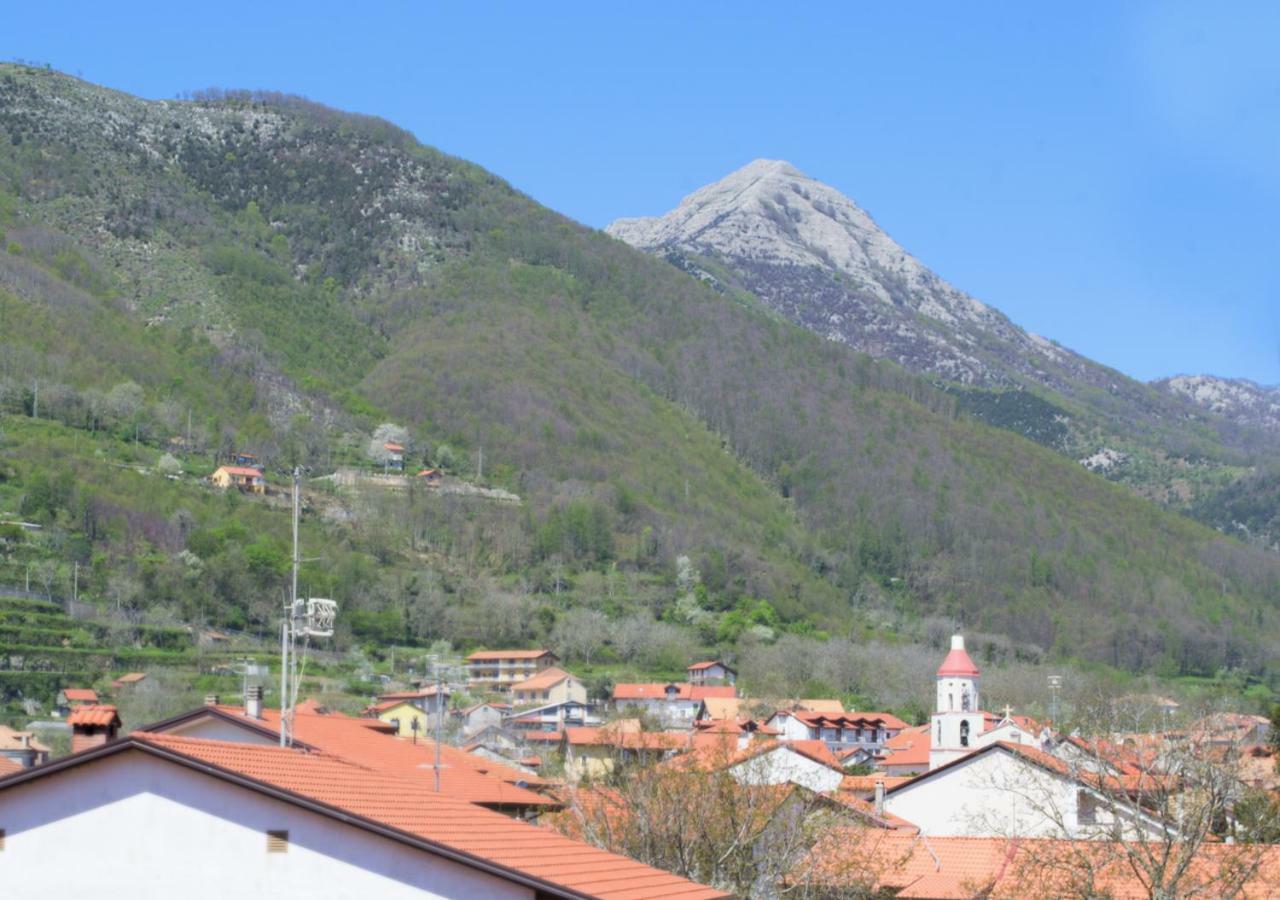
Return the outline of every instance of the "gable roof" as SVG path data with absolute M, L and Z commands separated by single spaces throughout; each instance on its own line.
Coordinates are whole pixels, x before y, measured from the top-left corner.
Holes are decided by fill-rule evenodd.
M 409 700 L 433 697 L 437 694 L 438 687 L 435 683 L 423 686 L 416 690 L 383 693 L 376 696 L 379 702 L 395 700 Z M 440 693 L 447 696 L 451 693 L 447 685 L 440 688 Z
M 477 651 L 466 657 L 466 661 L 473 662 L 507 660 L 513 659 L 520 660 L 535 660 L 547 656 L 558 659 L 555 654 L 548 650 L 541 649 L 533 650 L 499 650 Z
M 45 753 L 51 752 L 49 747 L 39 742 L 35 737 L 33 732 L 16 730 L 4 725 L 0 724 L 0 750 L 33 750 Z M 22 743 L 25 737 L 26 743 Z
M 95 690 L 82 688 L 64 688 L 62 692 L 65 697 L 68 701 L 95 703 L 98 701 L 98 695 Z
M 294 742 L 308 749 L 324 751 L 370 769 L 434 782 L 435 742 L 425 736 L 413 741 L 388 733 L 386 724 L 376 719 L 350 717 L 339 713 L 308 712 L 299 707 L 294 714 Z M 488 807 L 554 808 L 560 804 L 523 786 L 541 782 L 508 766 L 475 757 L 443 742 L 440 746 L 442 794 Z M 265 708 L 261 719 L 248 718 L 240 707 L 206 707 L 142 728 L 146 733 L 163 733 L 179 725 L 209 716 L 266 736 L 279 737 L 279 710 Z
M 736 670 L 719 660 L 709 660 L 691 664 L 687 667 L 687 671 L 691 672 L 698 671 L 704 671 L 719 666 L 728 672 L 737 675 Z
M 568 672 L 555 666 L 550 666 L 529 678 L 511 685 L 512 692 L 521 691 L 546 690 L 564 681 L 575 677 Z
M 514 820 L 431 790 L 421 782 L 361 767 L 336 756 L 292 749 L 134 732 L 130 736 L 0 780 L 0 791 L 45 778 L 120 752 L 137 752 L 184 766 L 210 777 L 227 781 L 425 851 L 535 888 L 540 895 L 568 898 L 595 897 L 620 900 L 649 896 L 706 900 L 728 896 L 721 892 L 571 839 L 549 829 Z
M 880 712 L 849 712 L 831 713 L 796 710 L 784 710 L 776 713 L 773 718 L 792 717 L 814 728 L 828 727 L 845 728 L 880 727 L 900 731 L 907 728 L 907 724 L 893 714 Z
M 75 708 L 67 717 L 67 723 L 75 727 L 119 727 L 121 723 L 116 707 L 112 705 L 88 705 Z
M 232 475 L 246 477 L 262 478 L 264 473 L 259 469 L 250 467 L 230 465 L 220 466 L 214 473 L 221 472 Z
M 113 681 L 113 686 L 117 687 L 128 684 L 135 684 L 147 678 L 146 673 L 138 672 L 131 672 L 120 676 Z
M 881 764 L 889 766 L 919 766 L 928 768 L 931 745 L 932 729 L 930 725 L 922 725 L 905 729 L 883 745 L 882 751 Z
M 672 698 L 676 700 L 697 701 L 713 698 L 733 698 L 737 696 L 736 687 L 731 685 L 693 685 L 686 682 L 672 682 L 668 683 L 620 683 L 615 685 L 612 694 L 613 700 L 667 700 L 667 688 L 674 688 Z

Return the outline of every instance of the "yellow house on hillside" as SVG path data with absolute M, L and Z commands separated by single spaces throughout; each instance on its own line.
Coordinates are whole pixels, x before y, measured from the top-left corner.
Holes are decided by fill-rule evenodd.
M 582 682 L 576 677 L 564 670 L 554 666 L 542 670 L 532 677 L 511 686 L 513 704 L 519 706 L 567 702 L 572 701 L 585 704 L 587 700 L 587 691 Z
M 438 711 L 447 711 L 448 691 L 444 689 L 438 697 L 435 685 L 430 685 L 415 691 L 385 694 L 378 696 L 378 701 L 365 710 L 365 714 L 396 727 L 398 735 L 403 737 L 428 736 L 436 724 L 435 719 Z

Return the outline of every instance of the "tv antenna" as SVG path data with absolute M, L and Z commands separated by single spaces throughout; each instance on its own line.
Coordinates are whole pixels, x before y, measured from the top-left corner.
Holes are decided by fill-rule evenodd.
M 337 603 L 331 599 L 309 598 L 304 601 L 298 598 L 298 576 L 301 559 L 299 549 L 300 488 L 301 468 L 295 465 L 292 475 L 293 488 L 292 499 L 292 572 L 290 593 L 282 621 L 281 652 L 280 747 L 290 746 L 293 739 L 293 721 L 301 675 L 304 669 L 311 637 L 329 637 L 333 636 L 337 610 Z M 299 637 L 303 640 L 300 655 L 297 646 Z M 302 663 L 299 668 L 299 655 Z

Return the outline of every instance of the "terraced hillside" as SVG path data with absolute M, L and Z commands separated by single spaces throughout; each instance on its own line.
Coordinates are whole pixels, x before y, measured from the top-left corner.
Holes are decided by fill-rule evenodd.
M 727 652 L 788 632 L 920 639 L 937 620 L 1003 635 L 1020 653 L 1096 660 L 1129 668 L 1208 674 L 1230 665 L 1267 677 L 1280 634 L 1277 559 L 1147 503 L 1040 445 L 960 414 L 957 399 L 918 377 L 784 322 L 746 294 L 721 293 L 666 264 L 539 206 L 487 172 L 423 146 L 391 125 L 271 94 L 214 94 L 182 102 L 145 102 L 54 73 L 0 66 L 0 305 L 0 406 L 10 435 L 0 498 L 103 564 L 98 600 L 109 598 L 113 574 L 139 609 L 163 609 L 175 619 L 267 626 L 280 597 L 282 521 L 246 502 L 197 494 L 163 478 L 129 483 L 90 470 L 76 442 L 111 441 L 107 455 L 133 452 L 150 466 L 180 437 L 176 461 L 189 472 L 248 446 L 267 461 L 271 479 L 296 462 L 319 474 L 362 459 L 375 426 L 391 420 L 405 427 L 412 465 L 431 465 L 515 491 L 526 503 L 501 511 L 412 493 L 365 500 L 333 520 L 310 515 L 306 526 L 325 549 L 313 582 L 345 605 L 353 642 L 562 643 L 580 658 L 639 660 L 643 644 L 623 645 L 619 623 L 637 624 L 665 641 Z M 110 516 L 89 515 L 101 490 Z M 193 577 L 185 553 L 203 562 Z

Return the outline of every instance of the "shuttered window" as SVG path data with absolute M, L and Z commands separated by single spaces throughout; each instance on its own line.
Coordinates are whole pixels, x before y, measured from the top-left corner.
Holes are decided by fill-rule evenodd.
M 287 853 L 289 844 L 289 832 L 286 830 L 267 830 L 267 853 Z

